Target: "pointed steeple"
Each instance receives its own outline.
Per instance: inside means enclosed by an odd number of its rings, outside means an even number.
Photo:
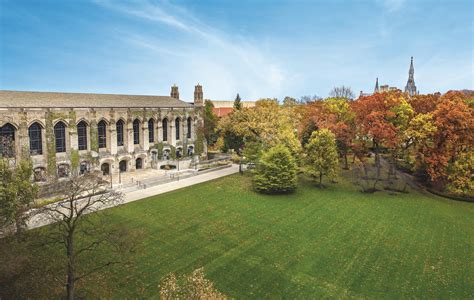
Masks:
[[[374,87],[374,93],[378,93],[379,92],[379,88],[378,77],[376,79],[375,89]]]
[[[405,88],[405,92],[412,96],[416,95],[417,93],[416,87],[414,79],[414,74],[413,57],[411,57],[411,61],[409,71],[409,76],[407,82],[407,84]]]

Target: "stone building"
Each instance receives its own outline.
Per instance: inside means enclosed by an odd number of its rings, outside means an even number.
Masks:
[[[404,92],[411,96],[417,95],[419,93],[417,90],[414,79],[414,74],[413,57],[411,57],[411,61],[409,69],[409,75],[406,86],[405,87]],[[388,92],[389,91],[400,90],[396,87],[395,87],[387,85],[380,85],[379,87],[379,83],[378,78],[376,78],[376,82],[374,90],[374,93]],[[368,96],[372,94],[370,93],[365,93],[362,91],[360,91],[360,97],[364,96]]]
[[[72,172],[82,173],[100,169],[105,176],[146,168],[158,168],[162,165],[181,157],[193,158],[206,152],[201,129],[203,125],[202,113],[203,97],[202,85],[195,86],[194,103],[188,103],[180,100],[177,86],[171,87],[171,96],[156,96],[40,92],[0,91],[0,155],[14,165],[20,158],[31,157],[36,181],[45,181],[70,176]]]

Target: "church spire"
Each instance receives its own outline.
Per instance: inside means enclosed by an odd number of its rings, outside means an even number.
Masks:
[[[378,93],[379,92],[379,88],[378,77],[376,79],[375,89],[374,87],[374,93]]]
[[[406,87],[405,88],[405,92],[412,96],[416,95],[417,93],[416,87],[414,79],[414,74],[413,57],[411,57],[411,61],[409,71],[409,75]]]

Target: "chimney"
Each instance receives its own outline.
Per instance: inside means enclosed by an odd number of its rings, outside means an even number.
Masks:
[[[195,86],[194,97],[194,104],[198,106],[202,106],[203,104],[203,93],[202,86],[198,84],[198,85]]]
[[[170,95],[172,98],[179,99],[179,95],[178,86],[177,87],[175,83],[171,88],[171,92]]]

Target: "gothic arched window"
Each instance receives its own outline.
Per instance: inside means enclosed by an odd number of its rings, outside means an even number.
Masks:
[[[191,135],[192,131],[191,133],[192,127],[192,121],[191,117],[188,117],[187,122],[187,138],[191,138]]]
[[[82,121],[77,124],[78,143],[78,149],[81,150],[87,150],[87,124],[83,121]]]
[[[117,146],[123,146],[124,144],[124,134],[123,136],[124,128],[124,122],[121,120],[119,120],[116,124],[117,143]]]
[[[149,119],[148,124],[148,128],[149,142],[152,143],[154,142],[154,121],[153,119]]]
[[[62,122],[58,122],[54,127],[55,146],[56,150],[57,153],[66,152],[66,136],[65,131],[66,125]]]
[[[176,140],[179,140],[180,138],[180,120],[181,119],[177,118],[175,120],[175,128],[176,136]]]
[[[106,148],[107,144],[106,139],[106,131],[107,125],[105,121],[103,120],[98,123],[98,147],[101,148]]]
[[[140,142],[140,121],[138,119],[135,119],[134,123],[133,121],[133,134],[134,144],[139,144]]]
[[[1,127],[0,128],[0,155],[4,157],[10,157],[14,156],[15,127],[8,123]]]
[[[162,124],[163,137],[163,141],[167,141],[168,133],[168,119],[164,118],[166,119],[163,119]]]
[[[28,129],[29,136],[30,150],[30,154],[33,155],[38,155],[42,154],[42,127],[36,122],[35,121]]]

